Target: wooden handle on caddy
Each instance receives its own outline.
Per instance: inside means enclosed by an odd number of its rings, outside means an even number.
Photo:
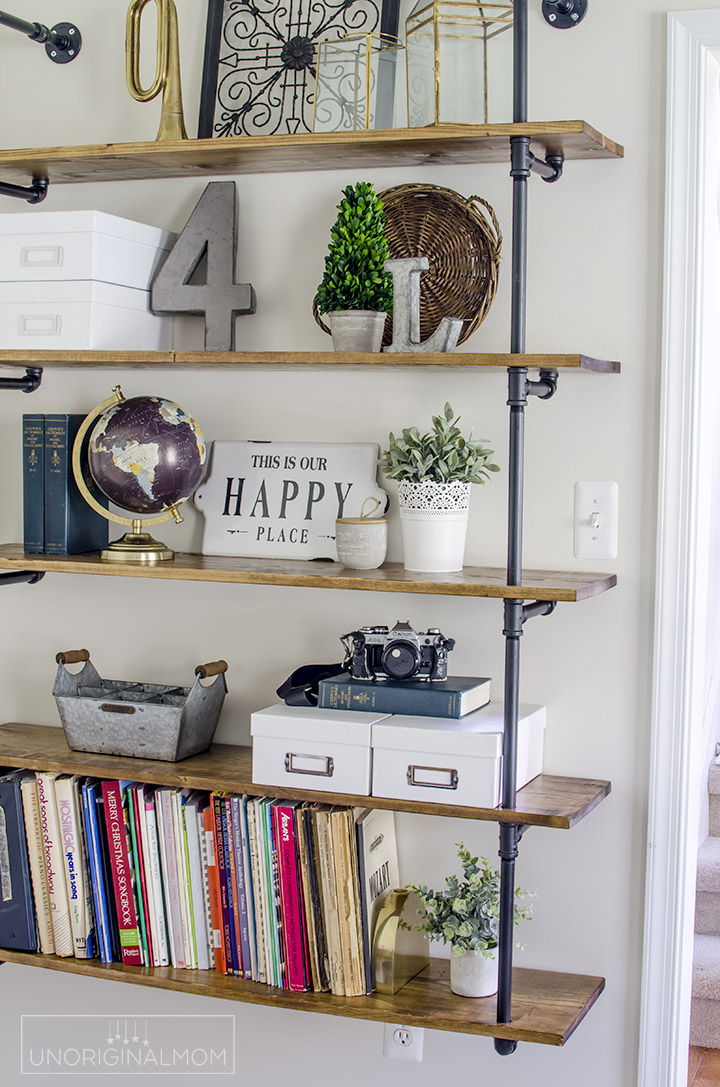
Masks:
[[[202,665],[198,665],[195,670],[195,675],[201,678],[206,678],[226,672],[228,667],[227,662],[223,660],[220,660]]]
[[[88,650],[84,649],[64,652],[58,652],[56,656],[56,663],[64,665],[88,661],[90,660],[90,654]]]

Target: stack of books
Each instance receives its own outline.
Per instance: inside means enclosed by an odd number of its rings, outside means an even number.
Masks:
[[[371,944],[373,922],[385,893],[400,883],[393,813],[304,802],[83,778],[74,775],[17,771],[0,779],[0,801],[6,820],[24,825],[27,863],[13,871],[34,911],[36,938],[27,948],[61,956],[98,957],[104,962],[217,971],[296,991],[314,990],[355,997],[372,991]],[[0,903],[0,946],[19,946],[10,939],[11,919]]]

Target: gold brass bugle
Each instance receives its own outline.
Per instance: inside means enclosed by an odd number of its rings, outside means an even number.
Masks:
[[[140,23],[143,10],[151,0],[132,0],[127,14],[126,33],[126,76],[129,92],[137,101],[146,102],[152,100],[162,90],[163,98],[160,124],[156,140],[179,140],[188,138],[184,123],[179,57],[177,12],[174,0],[154,0],[157,10],[157,58],[155,79],[149,88],[143,89],[140,80]]]

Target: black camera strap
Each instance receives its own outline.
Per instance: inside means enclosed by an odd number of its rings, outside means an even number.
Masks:
[[[277,695],[283,699],[288,706],[317,706],[318,700],[318,689],[320,681],[348,670],[344,663],[335,663],[328,665],[305,665],[295,670],[276,691]]]

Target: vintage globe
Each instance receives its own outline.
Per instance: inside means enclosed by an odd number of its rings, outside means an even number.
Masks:
[[[100,490],[116,505],[136,515],[159,513],[189,497],[203,480],[206,458],[206,445],[198,423],[178,405],[166,399],[150,396],[141,396],[122,400],[110,406],[99,416],[90,436],[88,448],[88,462],[92,476]]]

